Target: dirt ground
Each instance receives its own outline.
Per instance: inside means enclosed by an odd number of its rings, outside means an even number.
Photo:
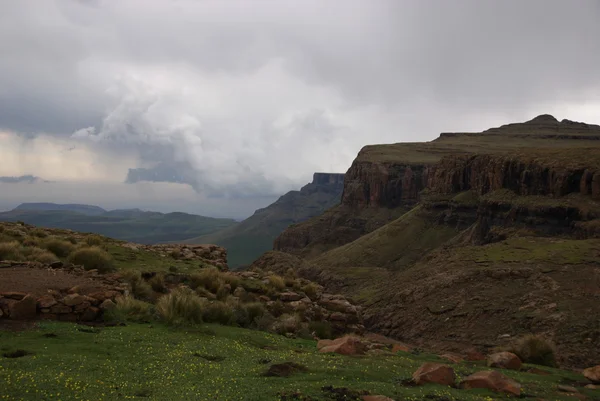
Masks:
[[[80,286],[79,294],[87,294],[105,289],[105,285],[91,278],[79,276],[60,270],[43,269],[24,267],[0,268],[0,292],[6,292],[13,291],[29,293],[37,296],[41,296],[47,293],[48,289],[60,291],[66,291],[75,286]]]

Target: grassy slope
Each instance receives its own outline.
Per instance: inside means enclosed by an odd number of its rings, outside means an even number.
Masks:
[[[96,216],[91,216],[69,211],[37,211],[15,210],[10,212],[0,213],[0,221],[23,221],[29,224],[53,228],[71,229],[82,232],[91,232],[123,240],[147,244],[171,241],[179,241],[188,238],[213,232],[235,224],[233,219],[220,219],[182,213],[170,213],[166,214],[151,212],[144,212],[136,215],[108,213]]]
[[[82,327],[64,323],[43,323],[39,329],[17,333],[0,331],[0,349],[2,353],[21,349],[34,353],[21,358],[0,358],[0,400],[109,400],[132,399],[175,400],[278,400],[280,392],[299,392],[325,401],[321,387],[330,385],[386,395],[399,400],[445,399],[450,400],[489,400],[506,398],[484,390],[460,390],[434,385],[418,387],[404,387],[399,380],[409,378],[423,361],[440,361],[437,356],[425,354],[417,355],[405,353],[387,356],[347,357],[334,354],[317,354],[314,341],[289,339],[267,333],[221,326],[208,325],[188,330],[174,330],[158,325],[153,326],[132,324],[125,327],[102,328],[93,333],[80,331]],[[551,374],[547,376],[511,371],[502,372],[522,382],[527,399],[573,400],[570,396],[555,391],[557,383],[581,381],[583,377],[576,373],[545,368]],[[292,361],[304,365],[309,371],[286,378],[266,377],[261,375],[269,367],[260,360],[267,360],[277,363]],[[459,377],[484,369],[482,363],[464,363],[454,366]],[[599,396],[599,390],[582,390],[589,396]],[[202,356],[222,357],[220,362],[205,360]]]

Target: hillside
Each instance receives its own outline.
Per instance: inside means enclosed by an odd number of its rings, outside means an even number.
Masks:
[[[226,248],[228,252],[230,266],[237,267],[248,265],[265,252],[272,249],[274,239],[291,224],[305,221],[312,217],[319,215],[331,207],[339,203],[343,188],[343,174],[315,173],[312,182],[304,186],[298,191],[291,191],[281,197],[275,202],[265,208],[257,210],[253,215],[241,222],[214,233],[183,241],[188,244],[213,243]]]
[[[99,234],[122,240],[146,244],[183,240],[192,237],[207,234],[235,224],[233,219],[214,218],[177,212],[173,213],[146,212],[135,209],[118,210],[108,211],[96,206],[86,205],[63,205],[48,203],[32,203],[21,205],[11,211],[0,213],[0,221],[13,222],[21,221],[29,224],[52,228],[59,228]]]
[[[445,133],[433,142],[369,146],[362,150],[346,174],[341,204],[310,220],[291,227],[275,240],[275,249],[301,256],[303,260],[275,252],[264,256],[256,265],[286,269],[295,265],[304,275],[320,282],[330,289],[350,295],[365,307],[366,324],[370,328],[399,339],[442,349],[460,349],[471,343],[490,348],[499,345],[504,335],[515,336],[534,331],[553,339],[558,345],[564,363],[576,366],[600,360],[600,352],[595,345],[600,341],[600,327],[595,316],[600,315],[600,210],[600,127],[543,115],[524,123],[510,124],[478,133]]]

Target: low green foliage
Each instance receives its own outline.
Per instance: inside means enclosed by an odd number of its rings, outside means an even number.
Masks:
[[[172,325],[195,324],[201,323],[206,302],[190,289],[185,287],[174,290],[158,299],[156,306],[156,312],[160,319],[166,323]]]
[[[94,246],[95,247],[89,247],[81,248],[75,251],[69,256],[68,260],[72,263],[83,266],[87,270],[97,269],[100,272],[108,272],[114,270],[112,256],[102,249]]]
[[[63,258],[67,257],[75,250],[75,246],[71,242],[57,238],[50,238],[41,244],[44,248],[51,252],[58,257]]]
[[[231,325],[234,321],[234,311],[232,307],[226,303],[221,301],[212,301],[206,304],[203,311],[203,320],[209,323],[218,323],[224,325]]]
[[[148,283],[154,291],[159,293],[163,293],[167,292],[167,289],[165,285],[165,281],[164,276],[162,273],[158,273],[153,277],[148,280]]]
[[[213,267],[209,267],[200,270],[199,272],[195,273],[190,276],[190,280],[192,284],[192,288],[202,287],[212,292],[212,293],[216,293],[220,289],[224,282],[222,278],[222,274],[217,268]]]
[[[269,275],[268,278],[269,285],[276,289],[280,291],[284,290],[286,287],[286,283],[283,277],[276,275]]]

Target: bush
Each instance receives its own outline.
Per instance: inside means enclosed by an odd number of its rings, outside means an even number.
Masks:
[[[556,356],[556,349],[553,343],[538,335],[529,335],[517,340],[509,349],[509,351],[517,355],[523,362],[546,366],[553,367],[557,367]]]
[[[168,324],[176,325],[189,324],[196,324],[202,322],[203,312],[205,305],[205,301],[195,294],[194,291],[186,287],[181,287],[174,290],[169,294],[159,298],[156,304],[156,310],[159,317]]]
[[[38,239],[36,238],[30,237],[26,237],[28,238],[23,238],[21,242],[21,245],[27,247],[39,247],[40,243]]]
[[[203,320],[210,323],[217,323],[225,325],[231,324],[233,321],[233,308],[225,303],[220,301],[212,301],[205,306],[203,313]]]
[[[214,267],[209,267],[211,268],[206,268],[197,273],[195,273],[190,276],[190,280],[194,289],[199,287],[203,287],[211,292],[216,294],[221,287],[223,282],[220,271]]]
[[[281,276],[275,275],[269,275],[268,278],[269,284],[274,288],[280,291],[281,291],[286,288],[286,284],[284,280]]]
[[[168,254],[174,259],[179,259],[181,256],[181,252],[178,250],[173,250]]]
[[[331,339],[333,336],[332,328],[330,323],[325,321],[313,321],[309,323],[309,331],[315,334],[318,338],[323,339]]]
[[[233,291],[238,287],[239,287],[241,283],[241,279],[237,276],[232,274],[222,273],[221,276],[225,283],[229,284],[231,287],[231,291]]]
[[[34,247],[25,247],[27,248],[22,248],[21,252],[26,260],[30,261],[34,261],[46,264],[49,264],[57,261],[57,256],[52,253],[40,248]]]
[[[279,317],[283,314],[284,314],[287,308],[286,307],[283,302],[279,301],[275,301],[271,306],[270,311],[275,317]]]
[[[99,246],[103,244],[104,242],[101,236],[97,235],[90,235],[85,238],[85,241],[88,246]]]
[[[153,294],[153,290],[150,284],[144,280],[140,272],[135,270],[131,270],[124,273],[123,272],[123,276],[131,286],[132,293],[136,298],[141,299],[145,299],[149,300]]]
[[[10,242],[6,242],[0,243],[0,260],[22,260],[23,256],[20,251],[21,251],[21,245],[16,241],[12,241]]]
[[[37,229],[32,230],[31,233],[34,236],[40,238],[44,238],[48,236],[48,234],[45,230],[37,228]]]
[[[43,247],[58,257],[64,258],[70,255],[75,249],[74,245],[67,241],[58,239],[49,239],[42,244]]]
[[[246,304],[242,304],[242,306],[245,310],[248,316],[250,324],[255,324],[257,320],[261,318],[266,312],[265,306],[260,302],[254,302]]]
[[[148,281],[148,282],[152,289],[153,290],[160,293],[164,293],[168,291],[165,285],[164,275],[160,274],[157,274]]]
[[[122,322],[123,321],[130,321],[144,323],[151,321],[152,317],[152,305],[146,302],[141,301],[129,296],[125,296],[116,298],[116,307],[105,312],[105,320]]]
[[[294,333],[298,331],[301,326],[301,322],[297,315],[291,314],[282,314],[277,320],[274,326],[275,331],[279,334]]]
[[[70,236],[66,238],[67,241],[74,245],[76,245],[78,242],[76,238],[72,236]]]
[[[312,300],[316,300],[318,295],[319,287],[317,284],[311,282],[311,283],[308,284],[302,287],[302,291]]]
[[[265,312],[261,317],[256,319],[255,324],[257,329],[263,331],[272,331],[273,327],[277,321],[275,317],[269,313]]]
[[[74,251],[68,258],[69,262],[78,265],[83,265],[84,269],[87,270],[97,269],[99,272],[104,273],[113,270],[113,261],[111,255],[97,247],[86,247]]]

